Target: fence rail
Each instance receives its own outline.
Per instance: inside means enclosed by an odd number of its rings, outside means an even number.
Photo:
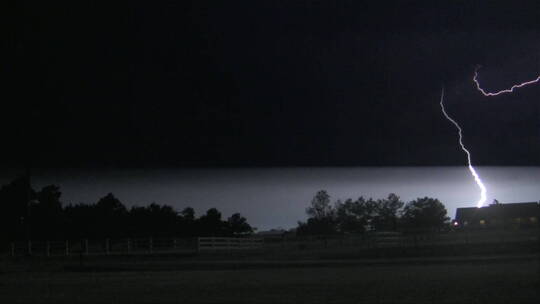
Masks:
[[[226,250],[238,250],[255,249],[262,248],[264,244],[264,238],[242,238],[220,237],[198,237],[198,251]]]
[[[58,256],[83,255],[103,255],[136,254],[169,253],[192,252],[196,252],[196,239],[174,238],[124,238],[122,239],[111,239],[93,240],[89,239],[58,241],[37,241],[15,242],[11,243],[7,249],[8,255],[13,256],[28,256],[26,255],[51,257]]]
[[[379,250],[391,250],[395,248],[405,249],[410,248],[457,248],[466,250],[470,248],[496,245],[510,248],[526,244],[533,244],[540,247],[540,230],[532,229],[520,231],[468,231],[450,233],[418,235],[393,233],[366,235],[336,235],[303,237],[297,236],[263,237],[243,237],[239,238],[225,237],[173,238],[141,238],[103,239],[99,240],[85,239],[61,241],[24,241],[6,244],[0,250],[0,255],[15,256],[44,256],[49,257],[60,256],[85,255],[159,254],[168,254],[206,252],[214,252],[256,250],[270,254],[277,254],[281,252],[313,251],[315,252]]]

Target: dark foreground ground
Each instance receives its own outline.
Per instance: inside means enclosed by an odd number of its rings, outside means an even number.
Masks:
[[[445,259],[416,259],[369,262],[365,261],[327,261],[323,263],[304,261],[272,264],[268,262],[244,261],[201,261],[197,267],[183,267],[184,263],[171,263],[170,271],[164,266],[172,261],[132,263],[134,265],[147,265],[118,270],[93,268],[76,268],[76,261],[72,261],[73,267],[45,267],[32,270],[5,262],[0,277],[0,303],[216,303],[220,302],[235,303],[537,303],[540,295],[539,266],[538,258],[533,255],[514,258],[504,257]],[[184,265],[192,265],[194,261],[187,261]]]

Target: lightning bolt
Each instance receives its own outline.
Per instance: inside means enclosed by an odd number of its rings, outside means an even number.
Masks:
[[[468,151],[463,143],[463,139],[462,130],[458,123],[452,118],[448,115],[445,109],[444,104],[444,87],[441,92],[440,104],[442,112],[446,118],[448,120],[457,128],[458,132],[459,140],[459,144],[461,148],[465,153],[467,157],[469,171],[470,171],[476,183],[480,189],[480,198],[477,204],[478,208],[482,207],[486,200],[486,188],[483,183],[481,179],[472,165],[470,152]]]
[[[518,84],[514,85],[509,89],[499,90],[501,91],[495,92],[487,92],[483,89],[481,87],[477,78],[478,78],[478,71],[481,67],[479,65],[475,70],[473,80],[476,85],[476,87],[483,95],[488,97],[491,96],[495,96],[507,93],[513,93],[514,89],[521,88],[528,85],[532,84],[537,83],[540,81],[540,75],[535,79]]]

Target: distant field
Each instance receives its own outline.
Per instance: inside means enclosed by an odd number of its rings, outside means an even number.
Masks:
[[[101,272],[29,271],[8,271],[0,274],[0,303],[210,303],[223,302],[246,303],[491,303],[537,303],[539,294],[539,264],[537,259],[517,261],[430,264],[406,264],[339,267],[270,268],[237,270],[212,270]]]

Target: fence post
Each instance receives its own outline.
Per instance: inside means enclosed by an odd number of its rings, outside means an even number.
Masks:
[[[84,240],[85,248],[85,254],[87,255],[89,254],[89,250],[88,239],[86,239]]]
[[[149,239],[149,251],[152,255],[153,251],[153,239],[151,236]]]
[[[32,255],[32,244],[30,239],[28,242],[28,255]]]
[[[127,246],[126,244],[127,250],[128,255],[130,252],[130,248],[131,250],[130,246],[131,248],[130,240],[131,239],[127,238]]]
[[[65,242],[65,250],[66,256],[69,256],[69,242],[67,239]]]
[[[14,257],[15,257],[15,244],[13,241],[11,244],[11,256]]]
[[[173,250],[176,250],[177,246],[177,239],[175,238],[173,238]]]
[[[48,240],[46,243],[46,256],[49,257],[50,257],[50,243]]]
[[[107,237],[105,240],[105,254],[108,255],[109,255],[109,240]]]

